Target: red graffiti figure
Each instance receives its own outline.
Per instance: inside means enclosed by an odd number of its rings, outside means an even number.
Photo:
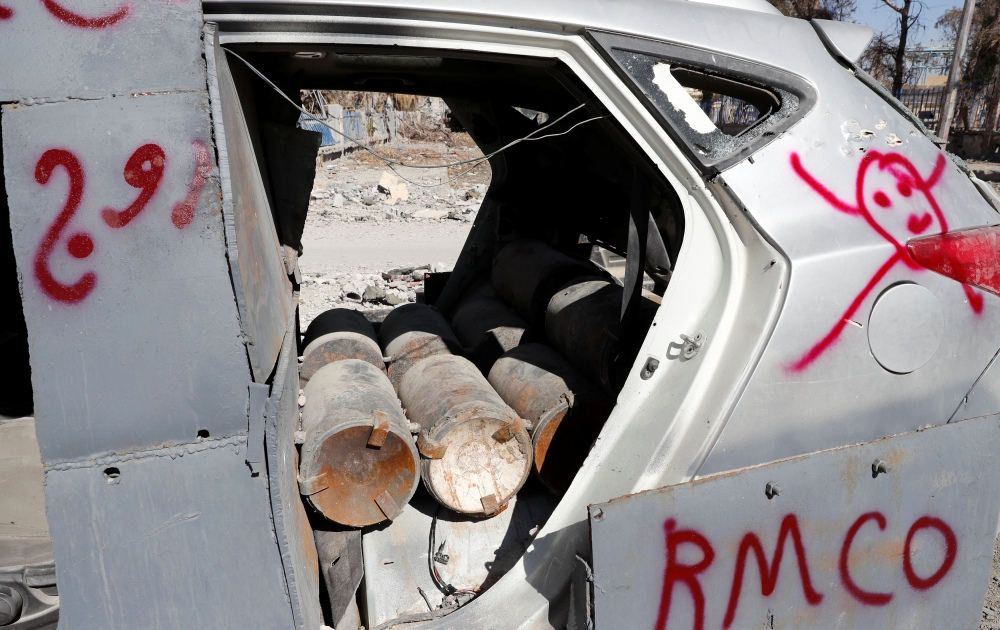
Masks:
[[[129,159],[126,164],[123,174],[125,180],[130,186],[142,190],[136,200],[127,208],[119,212],[111,208],[102,209],[101,216],[106,224],[113,228],[119,228],[123,227],[133,220],[148,204],[161,182],[164,170],[165,154],[160,146],[153,144],[147,144],[138,148]]]
[[[206,179],[211,172],[212,167],[207,146],[202,141],[194,140],[192,144],[196,158],[196,168],[187,194],[184,200],[176,204],[172,211],[171,220],[175,227],[182,229],[192,222],[198,200]]]
[[[865,299],[892,268],[901,263],[914,270],[922,269],[910,256],[904,244],[910,238],[933,231],[944,233],[948,231],[947,221],[932,191],[939,181],[946,165],[946,158],[940,153],[933,171],[925,179],[910,160],[900,154],[868,151],[862,159],[858,169],[855,185],[856,198],[853,203],[844,202],[805,169],[797,153],[791,153],[791,165],[796,174],[830,205],[841,212],[861,217],[871,228],[894,247],[895,251],[879,268],[829,332],[800,358],[787,368],[790,372],[802,372],[836,342],[849,320],[857,311]],[[983,296],[968,286],[963,285],[972,308],[978,315],[983,309]],[[910,198],[922,206],[918,211],[907,214],[902,208],[914,203],[905,201]]]
[[[68,303],[76,303],[85,298],[96,286],[96,275],[92,272],[87,272],[75,284],[67,285],[61,283],[52,276],[49,266],[49,259],[57,243],[81,203],[85,178],[82,166],[75,154],[63,149],[50,149],[43,154],[36,165],[35,174],[36,181],[42,185],[47,185],[56,167],[61,166],[66,170],[69,177],[69,191],[66,203],[54,222],[45,233],[34,260],[34,274],[44,292],[54,299]],[[94,244],[90,235],[82,232],[73,235],[68,239],[67,246],[69,253],[73,256],[80,259],[88,257],[94,251]]]
[[[99,17],[86,17],[67,9],[54,0],[40,0],[48,12],[61,21],[72,26],[86,29],[97,30],[111,27],[128,17],[132,11],[132,3],[125,3],[113,12],[107,15]]]
[[[663,588],[659,610],[654,630],[665,630],[669,618],[674,584],[678,582],[686,584],[694,602],[694,623],[693,630],[704,630],[705,597],[697,576],[708,568],[714,560],[715,553],[708,540],[701,534],[693,530],[676,530],[676,521],[672,518],[665,521],[664,526],[666,540],[667,562],[664,574]],[[677,556],[678,547],[685,544],[694,545],[700,549],[703,555],[702,559],[697,563],[689,565],[679,563]]]
[[[782,521],[776,548],[769,568],[761,541],[755,533],[747,533],[743,538],[739,547],[729,602],[723,624],[724,629],[730,628],[734,620],[741,592],[748,552],[753,551],[757,563],[761,581],[761,594],[766,597],[771,595],[776,587],[786,539],[791,536],[798,563],[803,592],[806,600],[810,605],[815,606],[821,603],[823,595],[817,592],[812,584],[806,554],[796,516],[788,513]]]

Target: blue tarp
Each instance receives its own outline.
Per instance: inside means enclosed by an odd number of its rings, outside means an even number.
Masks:
[[[364,112],[354,111],[343,111],[343,133],[350,138],[366,144],[368,136],[364,121],[366,116]],[[302,115],[298,124],[300,128],[321,133],[322,137],[321,146],[335,146],[343,143],[345,140],[326,126],[315,120]],[[329,119],[330,124],[334,124],[334,119]]]

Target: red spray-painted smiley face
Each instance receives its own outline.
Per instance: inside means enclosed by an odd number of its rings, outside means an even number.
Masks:
[[[947,222],[931,190],[941,177],[946,159],[941,155],[929,178],[924,179],[910,161],[898,154],[881,154],[871,151],[863,161],[858,173],[857,192],[859,209],[880,233],[899,248],[907,264],[911,264],[903,246],[909,239],[922,234],[941,233],[948,231]]]
[[[801,357],[786,368],[790,372],[800,372],[806,369],[838,340],[848,321],[853,317],[869,294],[898,262],[915,271],[924,269],[913,261],[904,244],[914,236],[948,232],[948,223],[932,191],[940,180],[947,162],[944,154],[938,154],[934,169],[925,178],[909,159],[900,154],[868,151],[858,166],[855,184],[855,203],[846,203],[805,169],[798,154],[792,153],[790,159],[792,169],[815,192],[836,210],[863,218],[872,229],[894,247],[895,251],[875,272],[830,331]],[[983,310],[983,296],[964,283],[963,286],[971,308],[977,315]]]

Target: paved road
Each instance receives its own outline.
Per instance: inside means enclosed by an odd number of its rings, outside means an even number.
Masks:
[[[336,222],[320,228],[307,229],[303,239],[303,255],[299,260],[304,273],[316,271],[383,271],[393,267],[407,264],[444,263],[454,265],[470,228],[469,223],[446,220],[439,223],[394,221],[381,223],[365,222],[354,223]]]

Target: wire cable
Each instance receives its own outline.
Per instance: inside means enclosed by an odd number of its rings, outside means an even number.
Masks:
[[[404,181],[419,187],[431,188],[443,185],[459,179],[493,157],[522,142],[540,140],[565,135],[583,124],[608,117],[608,115],[594,117],[577,123],[566,131],[534,137],[537,134],[554,126],[575,112],[586,106],[590,101],[586,101],[571,109],[551,122],[542,126],[523,137],[517,139],[482,157],[443,164],[431,165],[413,165],[381,155],[366,145],[336,129],[324,120],[311,113],[295,102],[267,77],[243,57],[231,50],[223,48],[225,52],[235,57],[283,98],[304,115],[366,151],[384,163]],[[425,184],[413,181],[402,175],[395,167],[419,169],[435,169],[462,166],[468,164],[474,165],[456,176],[435,184]]]

